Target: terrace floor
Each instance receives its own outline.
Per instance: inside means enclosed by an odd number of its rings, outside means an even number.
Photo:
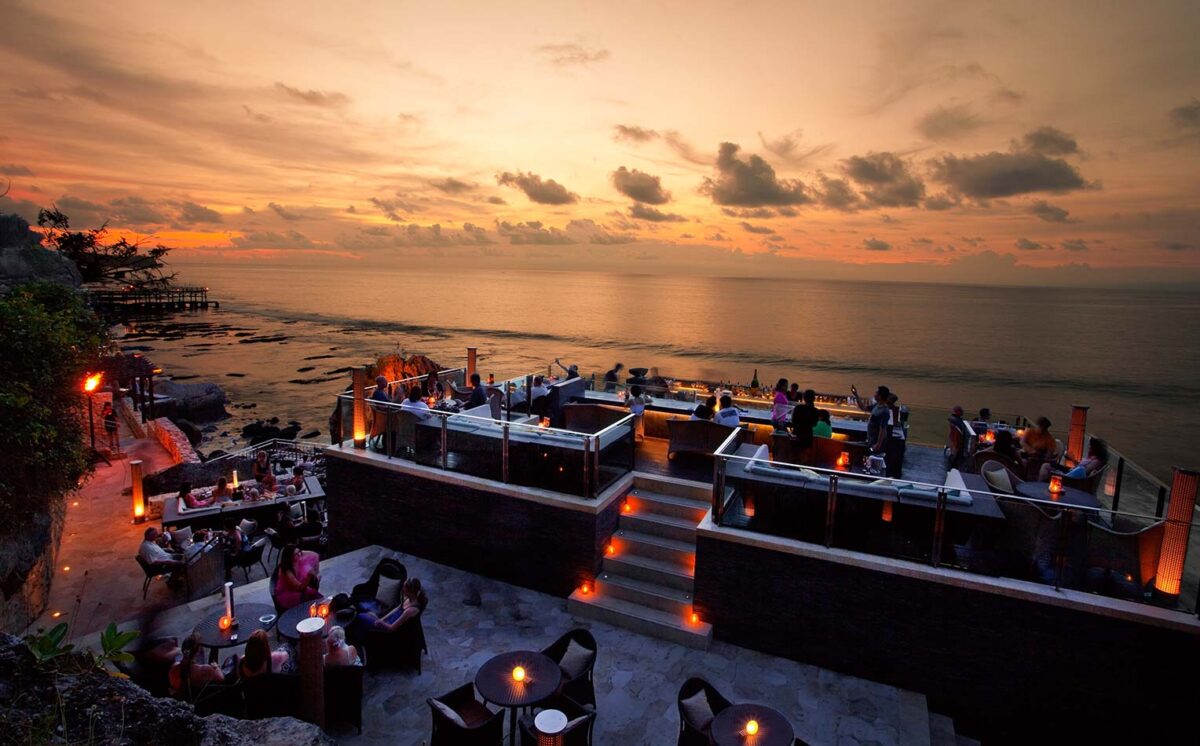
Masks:
[[[321,567],[323,588],[333,594],[363,580],[382,556],[397,556],[427,589],[431,600],[424,622],[430,652],[421,675],[394,671],[367,677],[361,737],[348,728],[331,731],[342,742],[350,744],[421,744],[429,738],[431,720],[426,700],[472,680],[479,667],[495,654],[516,649],[541,649],[571,627],[587,627],[598,640],[599,654],[594,673],[599,712],[593,742],[597,744],[674,744],[678,728],[676,696],[679,687],[690,675],[704,676],[733,701],[752,701],[774,707],[787,716],[799,737],[812,744],[896,744],[908,742],[907,723],[928,719],[924,698],[895,688],[715,641],[707,652],[695,650],[568,614],[564,600],[373,546],[325,560]],[[165,611],[153,623],[159,633],[185,637],[197,622],[221,603],[219,594]],[[237,588],[238,603],[270,603],[265,579]]]

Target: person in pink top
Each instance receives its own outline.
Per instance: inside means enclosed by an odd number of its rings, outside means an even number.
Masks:
[[[323,597],[319,589],[320,576],[319,571],[319,556],[314,552],[302,550],[295,545],[289,545],[283,549],[280,561],[275,595],[280,607],[289,609],[306,601]]]
[[[776,430],[787,430],[789,418],[788,381],[786,378],[780,378],[777,383],[774,392],[771,414],[772,421]]]

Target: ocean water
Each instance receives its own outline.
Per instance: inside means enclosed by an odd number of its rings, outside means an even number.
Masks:
[[[1182,291],[1043,289],[693,277],[636,274],[476,270],[430,266],[415,269],[368,263],[342,269],[285,268],[249,265],[178,265],[181,281],[208,286],[221,309],[184,313],[131,325],[124,345],[142,350],[176,379],[218,381],[230,395],[233,418],[208,437],[201,450],[238,447],[241,424],[258,417],[300,421],[304,430],[319,429],[324,443],[334,396],[350,381],[344,367],[365,363],[383,352],[424,353],[450,368],[464,364],[466,346],[479,347],[481,372],[507,376],[544,370],[556,356],[599,374],[619,360],[629,367],[657,367],[662,375],[748,382],[756,368],[763,383],[782,377],[828,393],[887,384],[913,409],[914,430],[929,441],[940,441],[948,408],[957,403],[972,411],[986,405],[1000,415],[1049,416],[1064,439],[1071,404],[1090,405],[1090,430],[1160,478],[1167,479],[1173,465],[1196,466],[1194,426],[1200,399],[1200,296]]]

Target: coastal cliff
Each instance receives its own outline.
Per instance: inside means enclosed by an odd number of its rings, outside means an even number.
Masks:
[[[35,280],[46,280],[73,287],[80,287],[81,276],[77,268],[70,260],[58,253],[41,247],[41,236],[32,230],[25,220],[15,215],[0,215],[0,296],[6,294],[12,287]]]

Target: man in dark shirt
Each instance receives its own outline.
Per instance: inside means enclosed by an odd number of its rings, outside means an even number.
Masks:
[[[803,391],[802,402],[793,408],[792,417],[792,434],[795,439],[795,446],[802,449],[808,449],[813,443],[813,429],[819,419],[819,410],[814,406],[815,400],[815,392],[811,389]]]
[[[469,379],[472,385],[472,392],[467,402],[467,407],[471,408],[487,404],[487,394],[482,384],[480,375],[474,372]]]
[[[868,445],[872,454],[883,454],[891,433],[891,411],[887,403],[888,398],[891,393],[887,386],[880,386],[877,390],[874,397],[874,405],[871,409],[868,424]]]
[[[611,370],[607,371],[604,375],[605,392],[610,393],[616,392],[620,372],[624,369],[623,363],[617,362]]]

